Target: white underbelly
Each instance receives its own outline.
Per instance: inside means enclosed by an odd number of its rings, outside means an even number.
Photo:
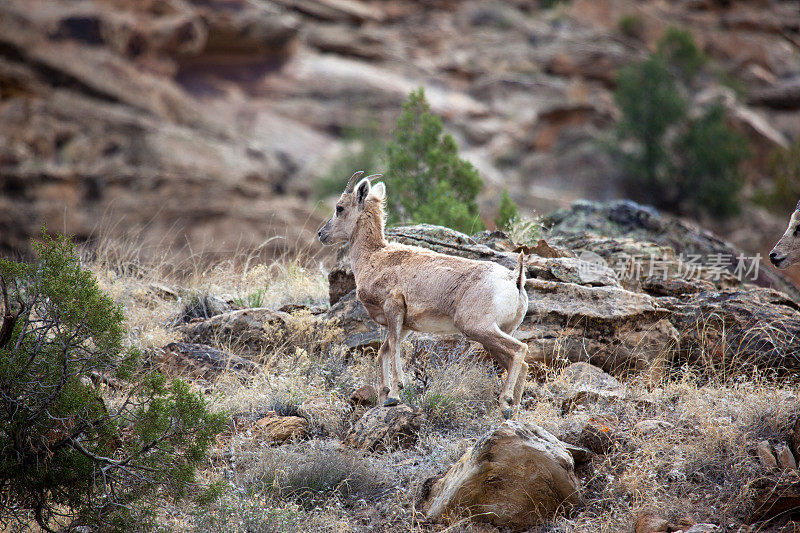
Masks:
[[[442,316],[438,317],[425,317],[413,320],[410,325],[413,330],[420,332],[438,334],[454,334],[459,332],[454,323],[452,318],[447,316]]]

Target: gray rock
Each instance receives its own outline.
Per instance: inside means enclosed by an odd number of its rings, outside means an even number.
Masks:
[[[163,368],[176,375],[194,378],[212,379],[224,372],[232,372],[243,375],[255,372],[262,368],[258,364],[228,352],[207,345],[181,342],[172,342],[163,347],[157,354],[156,360]]]
[[[283,336],[289,314],[262,308],[247,309],[232,311],[214,316],[208,319],[194,322],[178,327],[187,341],[196,343],[232,345],[251,355],[261,354],[267,348],[285,340]]]
[[[388,407],[381,406],[370,409],[361,417],[347,433],[343,441],[344,445],[364,451],[377,452],[392,450],[398,448],[408,448],[416,443],[419,431],[424,419],[424,415],[421,410],[402,404]]]

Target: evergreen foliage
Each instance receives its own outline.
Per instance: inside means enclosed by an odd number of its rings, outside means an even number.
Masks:
[[[472,164],[458,157],[458,148],[452,136],[444,133],[441,119],[433,114],[421,88],[410,94],[393,134],[393,140],[387,145],[387,170],[384,178],[389,192],[387,200],[388,224],[427,223],[445,226],[470,234],[484,229],[479,213],[476,198],[482,187],[482,180]]]
[[[768,191],[760,191],[756,198],[758,202],[771,208],[783,210],[790,212],[795,210],[797,201],[800,196],[800,138],[790,145],[789,149],[777,148],[770,153],[768,161],[768,168],[772,178],[772,189]]]
[[[139,371],[140,353],[123,345],[123,310],[101,291],[92,273],[82,268],[74,247],[66,237],[50,238],[44,235],[43,242],[34,244],[39,260],[32,264],[0,260],[0,289],[3,315],[0,336],[0,525],[24,526],[33,518],[44,531],[85,526],[93,530],[145,529],[153,513],[156,499],[184,496],[193,481],[195,468],[204,458],[214,436],[222,429],[223,416],[209,413],[203,398],[191,392],[185,382]],[[106,404],[101,383],[113,383],[115,387],[104,392],[113,398]]]
[[[614,97],[623,115],[617,126],[615,142],[610,149],[620,163],[626,179],[626,190],[632,197],[672,211],[698,213],[702,211],[718,217],[725,217],[736,213],[740,207],[741,178],[738,171],[739,163],[749,155],[745,140],[727,126],[723,105],[715,103],[695,117],[688,112],[688,95],[696,78],[706,61],[687,31],[672,28],[667,31],[656,52],[643,62],[620,69]]]
[[[507,189],[504,189],[501,197],[498,214],[495,222],[498,229],[505,230],[510,228],[512,223],[519,218],[519,214],[517,206],[513,200],[509,196]]]

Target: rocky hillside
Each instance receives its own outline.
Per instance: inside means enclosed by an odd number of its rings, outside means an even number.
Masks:
[[[763,159],[770,149],[800,136],[800,104],[797,75],[800,71],[800,9],[796,1],[753,2],[592,0],[548,3],[467,1],[401,2],[386,0],[79,0],[7,0],[0,5],[0,249],[5,254],[26,250],[28,239],[43,223],[85,239],[99,234],[137,244],[151,259],[165,249],[177,257],[228,257],[237,250],[271,255],[308,249],[322,215],[314,208],[313,185],[342,151],[342,131],[374,122],[382,135],[389,132],[409,91],[423,85],[433,107],[486,180],[483,209],[491,220],[495,194],[506,186],[524,210],[550,211],[580,197],[613,198],[619,195],[614,168],[596,143],[618,118],[611,94],[617,68],[645,56],[670,24],[688,28],[722,76],[703,80],[697,101],[722,95],[735,126],[752,140],[755,156],[748,180],[763,180]],[[747,233],[739,220],[718,229],[751,252],[760,251],[782,228],[784,214],[747,213]],[[638,24],[622,33],[619,23],[626,16]],[[718,81],[727,77],[740,91],[729,90]]]
[[[218,500],[165,508],[158,519],[165,528],[204,531],[463,531],[602,532],[788,532],[800,527],[800,399],[798,386],[800,310],[792,285],[768,272],[741,269],[738,250],[712,235],[629,202],[592,203],[583,201],[551,214],[541,240],[522,244],[497,231],[470,236],[432,225],[391,229],[389,238],[456,255],[514,265],[519,247],[525,249],[529,310],[516,336],[528,344],[531,371],[516,420],[503,423],[496,401],[503,375],[480,348],[458,336],[411,335],[402,347],[408,378],[400,407],[377,407],[375,351],[385,334],[356,300],[347,261],[341,261],[328,273],[279,264],[252,266],[244,272],[215,267],[194,280],[195,286],[167,285],[152,272],[129,276],[107,263],[96,264],[102,286],[125,306],[131,341],[145,349],[151,363],[172,374],[184,376],[205,393],[214,409],[226,409],[231,419],[200,479],[222,483]],[[727,264],[708,257],[735,258]]]

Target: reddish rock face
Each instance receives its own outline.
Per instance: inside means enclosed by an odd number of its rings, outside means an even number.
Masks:
[[[431,105],[485,178],[486,188],[479,201],[488,221],[496,209],[496,193],[507,186],[523,211],[549,212],[577,197],[617,196],[620,184],[609,158],[598,145],[618,116],[612,93],[617,69],[647,56],[669,25],[685,27],[726,73],[747,87],[748,103],[734,94],[728,106],[732,123],[754,141],[754,160],[745,171],[751,184],[761,180],[768,151],[799,135],[797,84],[791,79],[800,66],[798,18],[792,3],[765,0],[757,5],[745,2],[571,1],[556,12],[522,1],[487,4],[449,0],[418,2],[372,2],[357,0],[205,0],[199,3],[176,0],[6,0],[0,8],[0,255],[28,253],[30,237],[39,233],[42,224],[85,240],[101,237],[132,244],[144,258],[160,258],[165,249],[173,263],[186,259],[209,261],[246,256],[255,249],[264,257],[322,255],[314,235],[328,209],[315,210],[317,182],[346,150],[340,132],[373,121],[380,135],[389,136],[408,92],[423,85]],[[726,234],[756,247],[772,228],[732,223]],[[632,14],[640,18],[638,37],[625,36],[618,28],[621,17]],[[719,82],[709,75],[701,90],[719,89]]]

